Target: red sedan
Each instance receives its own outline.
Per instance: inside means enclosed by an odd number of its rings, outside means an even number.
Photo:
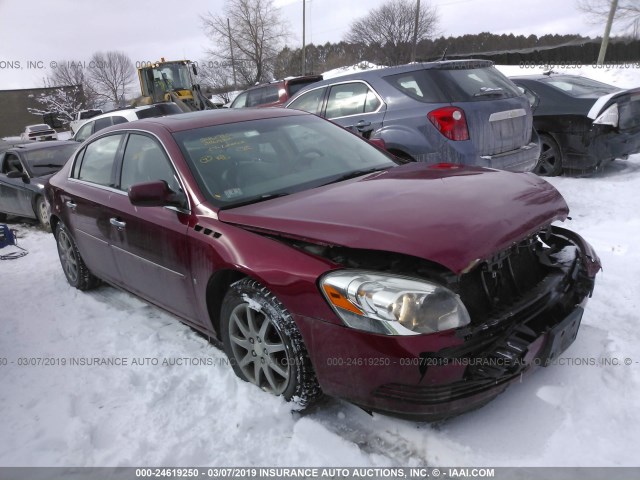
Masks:
[[[306,407],[323,393],[347,399],[367,409],[422,419],[449,417],[488,402],[525,373],[554,359],[574,341],[600,262],[590,246],[577,234],[550,224],[566,218],[569,210],[559,192],[535,175],[445,164],[404,163],[332,123],[309,114],[289,110],[243,109],[192,113],[133,122],[108,128],[89,138],[46,188],[62,268],[70,284],[84,291],[103,281],[123,288],[181,317],[185,323],[222,342],[238,377]]]

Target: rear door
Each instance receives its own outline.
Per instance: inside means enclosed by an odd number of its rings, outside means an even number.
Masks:
[[[183,191],[175,170],[162,144],[154,137],[140,133],[131,133],[127,139],[119,175],[118,188],[122,194],[113,198],[110,205],[112,209],[109,220],[113,255],[125,287],[156,304],[196,322],[196,304],[188,267],[190,262],[187,241],[188,204],[184,210],[171,207],[137,207],[132,205],[126,193],[128,188],[133,184],[158,180],[164,180],[174,192]]]
[[[119,133],[101,137],[91,142],[76,155],[67,187],[61,196],[65,211],[65,220],[70,228],[82,256],[89,269],[99,277],[115,283],[120,283],[120,276],[115,264],[110,245],[116,238],[109,219],[114,215],[111,206],[116,198],[122,197],[122,192],[114,188],[117,159],[122,155],[122,147],[125,135]]]

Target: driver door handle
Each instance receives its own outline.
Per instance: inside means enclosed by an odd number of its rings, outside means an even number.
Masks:
[[[75,202],[71,201],[66,201],[65,203],[68,208],[74,210],[76,207],[77,206]]]

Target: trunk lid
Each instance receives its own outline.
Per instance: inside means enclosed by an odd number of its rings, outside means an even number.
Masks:
[[[452,104],[464,110],[467,121],[470,139],[474,144],[480,155],[494,155],[518,149],[530,142],[533,123],[533,119],[528,101],[524,96],[504,99],[497,99],[488,95],[485,101],[465,102]]]

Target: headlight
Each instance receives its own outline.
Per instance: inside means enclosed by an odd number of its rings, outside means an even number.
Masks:
[[[343,270],[329,273],[320,280],[320,286],[326,298],[341,319],[350,327],[371,332],[389,335],[412,335],[436,332],[464,326],[470,324],[470,316],[457,294],[442,286],[428,281],[397,276],[358,271]]]
[[[610,125],[614,127],[618,126],[619,117],[618,108],[617,104],[614,103],[609,107],[592,122],[595,124],[599,124]]]

